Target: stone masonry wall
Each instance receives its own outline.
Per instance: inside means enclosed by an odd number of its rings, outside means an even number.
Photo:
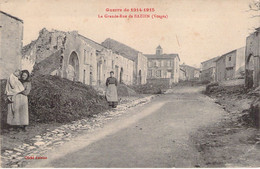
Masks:
[[[4,79],[8,78],[11,73],[14,72],[15,69],[20,68],[21,68],[21,54],[23,38],[23,22],[7,15],[1,12],[0,13],[0,79]]]

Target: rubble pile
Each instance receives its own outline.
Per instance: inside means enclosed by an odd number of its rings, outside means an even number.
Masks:
[[[47,75],[40,75],[34,77],[32,81],[32,89],[31,93],[29,97],[29,103],[30,119],[34,121],[41,122],[52,122],[52,121],[61,123],[68,122],[79,119],[83,117],[86,117],[92,114],[97,114],[103,111],[108,109],[105,98],[106,97],[98,95],[94,88],[90,86],[85,85],[79,82],[75,82],[55,76]]]
[[[30,160],[26,159],[26,157],[31,157],[42,156],[49,150],[61,145],[70,140],[77,135],[79,131],[92,131],[97,128],[102,128],[106,122],[110,120],[127,112],[126,110],[129,108],[134,107],[138,105],[140,106],[145,104],[151,101],[155,96],[148,96],[148,97],[137,99],[127,103],[119,105],[116,109],[109,110],[101,114],[95,114],[88,118],[75,121],[70,122],[72,123],[65,124],[52,130],[52,131],[47,129],[45,133],[35,136],[31,139],[26,142],[16,146],[15,148],[6,150],[3,152],[1,157],[2,163],[2,167],[12,167],[10,168],[24,167]]]
[[[251,89],[250,91],[245,89],[244,86],[229,86],[223,87],[213,83],[208,86],[206,94],[214,99],[216,103],[226,111],[220,121],[205,128],[201,128],[191,136],[191,139],[200,153],[203,160],[201,165],[199,166],[204,168],[209,167],[217,168],[224,167],[255,167],[259,166],[259,156],[260,134],[259,130],[255,128],[257,119],[259,120],[256,115],[259,115],[259,91]],[[257,108],[252,112],[252,107]]]
[[[133,96],[137,96],[138,94],[132,89],[126,85],[124,84],[119,84],[117,87],[118,96],[128,96],[126,97]]]
[[[43,75],[50,74],[54,71],[60,68],[60,63],[61,65],[60,60],[61,52],[60,50],[52,54],[48,57],[41,61],[42,62],[36,63],[34,64],[33,71],[32,73],[36,75],[42,74]]]
[[[243,85],[237,86],[219,86],[216,84],[211,84],[207,86],[206,93],[209,96],[217,99],[216,102],[217,103],[223,106],[223,107],[227,112],[231,113],[233,118],[236,118],[240,124],[250,127],[259,127],[259,106],[259,93],[257,89],[248,91]]]
[[[79,82],[73,82],[56,76],[46,75],[32,76],[32,89],[28,97],[29,103],[29,109],[30,123],[38,122],[41,123],[45,123],[56,122],[61,123],[70,122],[93,114],[97,114],[108,109],[108,107],[104,96],[99,96],[93,87],[85,85]],[[7,105],[3,94],[5,90],[6,81],[2,80],[1,83],[1,124],[4,124],[6,120],[7,109]]]

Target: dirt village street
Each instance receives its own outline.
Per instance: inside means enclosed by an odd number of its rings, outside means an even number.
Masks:
[[[148,0],[120,1],[102,1],[98,2],[89,0],[67,1],[50,0],[51,4],[41,0],[34,1],[24,0],[10,2],[6,0],[0,5],[0,148],[0,168],[237,168],[260,167],[260,27],[259,22],[260,0],[223,1],[188,1],[168,0],[164,2]]]
[[[26,160],[30,163],[25,167],[240,167],[259,166],[259,142],[257,147],[253,144],[247,144],[245,140],[252,134],[259,136],[259,132],[253,128],[236,135],[230,135],[230,129],[226,132],[225,137],[215,137],[219,134],[215,131],[219,129],[226,129],[222,122],[225,118],[227,113],[220,105],[215,103],[214,99],[200,93],[206,88],[202,86],[199,87],[178,87],[168,90],[165,94],[155,98],[148,103],[127,110],[121,115],[115,117],[101,127],[96,128],[91,131],[84,131],[79,135],[68,142],[53,149],[41,155],[48,158],[44,160]],[[209,133],[211,129],[215,130],[213,133]],[[220,123],[223,126],[217,127]],[[214,139],[210,138],[215,135]]]

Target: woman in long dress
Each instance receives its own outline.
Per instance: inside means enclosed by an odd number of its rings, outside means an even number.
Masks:
[[[118,103],[117,86],[118,83],[117,80],[114,76],[114,72],[112,71],[110,72],[110,76],[111,77],[107,78],[106,83],[107,88],[106,93],[106,98],[108,102],[109,106],[113,106],[111,107],[116,108]]]
[[[9,104],[8,105],[8,110],[7,123],[12,126],[19,126],[23,128],[23,130],[25,130],[27,125],[29,125],[29,121],[28,104],[28,99],[27,95],[30,93],[31,88],[30,75],[28,71],[29,70],[22,70],[21,73],[20,80],[24,87],[24,90],[16,95],[15,96],[13,99],[13,105]]]

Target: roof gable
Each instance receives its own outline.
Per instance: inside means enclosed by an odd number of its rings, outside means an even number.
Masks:
[[[153,54],[145,54],[145,56],[149,59],[168,59],[177,57],[180,61],[179,55],[177,54],[171,53],[173,54],[163,54],[159,55]]]
[[[0,13],[1,13],[7,16],[19,21],[23,23],[23,20],[20,19],[16,17],[2,11],[0,11]]]

